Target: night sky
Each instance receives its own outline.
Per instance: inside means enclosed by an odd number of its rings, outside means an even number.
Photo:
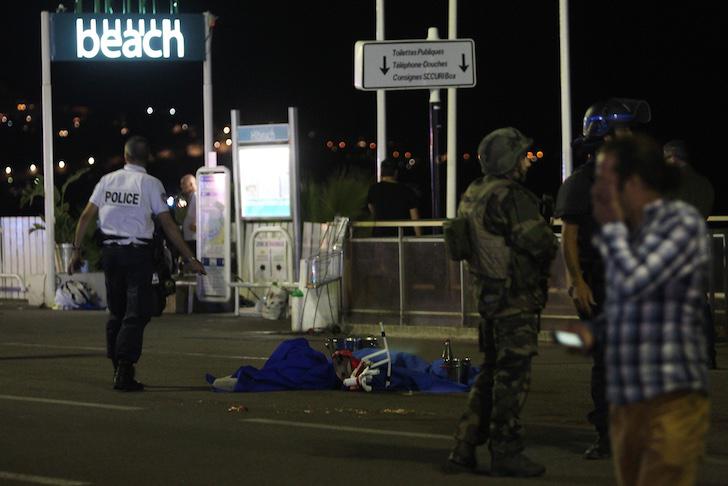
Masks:
[[[298,106],[302,141],[301,166],[305,177],[321,178],[348,164],[373,172],[375,152],[353,148],[358,140],[376,141],[375,94],[353,88],[353,43],[375,38],[375,0],[287,2],[271,0],[262,2],[181,0],[181,13],[211,12],[219,17],[213,36],[213,68],[215,136],[221,141],[231,108],[240,109],[243,124],[285,122],[287,106]],[[694,165],[715,182],[717,198],[714,214],[727,214],[728,200],[720,185],[725,157],[722,152],[726,119],[725,82],[719,72],[727,60],[725,8],[714,2],[690,2],[672,6],[668,2],[623,0],[606,2],[570,1],[572,112],[573,138],[579,134],[584,110],[596,100],[612,96],[646,99],[652,105],[653,121],[644,129],[662,142],[676,138],[686,139],[693,152]],[[528,184],[536,193],[557,193],[561,171],[559,93],[558,0],[511,1],[459,0],[459,38],[474,38],[477,58],[477,86],[459,91],[458,138],[459,192],[480,173],[476,157],[462,158],[464,153],[474,154],[482,135],[500,126],[514,125],[532,137],[546,156],[530,173]],[[157,64],[147,63],[53,63],[54,132],[69,126],[76,113],[83,123],[65,139],[55,138],[56,160],[63,158],[70,164],[66,174],[85,165],[89,154],[99,161],[73,194],[83,205],[98,177],[118,166],[124,138],[119,129],[148,135],[157,150],[167,150],[171,158],[158,158],[150,172],[161,178],[170,192],[176,192],[179,176],[200,166],[203,159],[183,147],[202,143],[202,66],[198,63]],[[18,119],[12,129],[0,124],[0,167],[13,166],[15,183],[1,180],[2,214],[14,214],[17,191],[31,179],[24,175],[31,161],[42,167],[40,127],[40,10],[55,10],[59,1],[3,1],[0,17],[0,111]],[[427,90],[389,92],[387,99],[390,150],[411,151],[417,163],[403,178],[423,192],[422,210],[429,208]],[[447,37],[447,0],[389,0],[386,6],[386,38],[391,39],[425,38],[429,26],[439,27],[441,37]],[[35,105],[34,119],[24,132],[15,106],[20,102]],[[346,141],[347,149],[333,153],[324,146],[327,141]],[[172,134],[175,125],[188,123],[187,132]],[[221,163],[228,163],[230,151],[220,153]],[[153,116],[146,115],[147,105],[156,108]],[[177,109],[173,117],[167,114],[170,107]],[[442,152],[447,151],[443,130]]]

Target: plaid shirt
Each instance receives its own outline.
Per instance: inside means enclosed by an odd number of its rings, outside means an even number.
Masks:
[[[703,308],[706,296],[709,256],[706,224],[696,209],[682,202],[659,199],[645,206],[643,224],[631,234],[622,222],[605,224],[594,240],[605,261],[607,282],[605,311],[606,315],[605,357],[607,372],[607,396],[610,403],[620,405],[646,400],[665,393],[680,390],[694,390],[707,391],[707,372],[704,335],[702,330]]]

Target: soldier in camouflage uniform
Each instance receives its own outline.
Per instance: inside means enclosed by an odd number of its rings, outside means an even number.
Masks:
[[[457,442],[448,459],[447,468],[451,470],[471,470],[476,468],[475,448],[490,441],[491,475],[524,477],[544,474],[545,467],[532,461],[522,454],[524,447],[519,415],[529,390],[531,358],[537,354],[538,316],[546,301],[546,284],[550,264],[558,249],[558,243],[553,231],[541,215],[537,198],[521,184],[531,164],[526,152],[533,142],[519,131],[510,127],[496,130],[487,135],[479,145],[478,152],[484,176],[471,184],[463,196],[458,209],[458,217],[466,218],[472,255],[467,259],[468,269],[474,281],[481,316],[480,333],[480,348],[486,354],[482,369],[471,390],[466,410],[460,418],[455,436]]]

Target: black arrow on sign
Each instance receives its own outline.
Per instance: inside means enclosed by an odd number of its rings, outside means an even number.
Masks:
[[[459,66],[464,73],[468,68],[470,66],[466,64],[465,55],[466,54],[462,54],[461,56],[462,62],[461,60],[461,65]]]
[[[387,66],[386,61],[387,59],[385,55],[383,58],[383,65],[380,69],[385,76],[389,70],[389,69]]]

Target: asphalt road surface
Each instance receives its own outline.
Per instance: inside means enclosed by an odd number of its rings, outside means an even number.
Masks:
[[[143,393],[122,393],[111,390],[112,367],[104,355],[104,313],[91,311],[54,311],[23,308],[14,302],[0,302],[0,484],[100,485],[311,485],[336,483],[384,485],[433,484],[489,484],[614,485],[611,461],[584,461],[580,455],[594,437],[584,417],[589,409],[589,360],[552,345],[542,345],[540,356],[534,360],[532,389],[523,413],[527,437],[527,454],[548,467],[543,478],[524,480],[487,477],[488,451],[480,451],[480,475],[445,475],[440,468],[451,446],[454,424],[465,404],[466,394],[372,393],[338,391],[254,393],[212,393],[204,381],[205,372],[223,377],[245,364],[259,367],[282,340],[291,338],[287,322],[233,317],[229,315],[166,315],[152,321],[145,334],[144,352],[138,367],[138,378],[148,386]],[[728,485],[728,369],[711,370],[712,420],[707,456],[700,470],[700,485]],[[389,346],[432,360],[441,353],[443,336],[439,339],[391,338]],[[454,355],[479,359],[475,340],[453,341]],[[720,344],[718,365],[728,365],[728,346]],[[313,347],[323,350],[324,335],[308,336]]]

